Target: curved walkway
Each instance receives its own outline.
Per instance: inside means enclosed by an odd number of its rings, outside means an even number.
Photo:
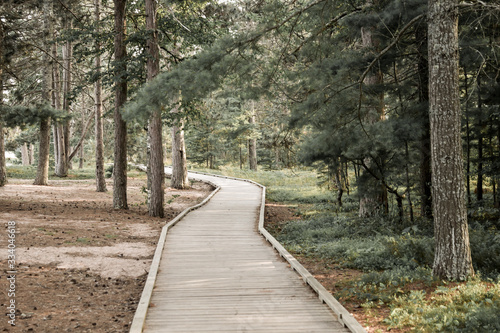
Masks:
[[[262,188],[244,181],[195,174],[194,178],[211,182],[221,188],[207,204],[185,216],[182,221],[169,230],[162,252],[155,284],[142,331],[147,333],[176,332],[301,332],[351,332],[339,322],[337,317],[318,297],[274,250],[258,232],[257,224],[261,202]]]

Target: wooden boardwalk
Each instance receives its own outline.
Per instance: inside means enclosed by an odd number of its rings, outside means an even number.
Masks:
[[[221,188],[206,205],[188,214],[168,232],[159,265],[155,283],[142,332],[148,333],[173,332],[301,332],[351,332],[340,323],[335,315],[303,281],[297,273],[290,269],[290,265],[279,257],[257,230],[257,223],[261,201],[262,188],[247,182],[202,175],[194,175],[198,179],[209,181]]]

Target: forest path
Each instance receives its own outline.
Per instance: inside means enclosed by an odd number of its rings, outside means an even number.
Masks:
[[[181,222],[169,229],[161,255],[149,305],[142,303],[143,311],[137,310],[131,332],[197,332],[317,332],[349,332],[329,307],[322,303],[319,298],[274,250],[259,233],[257,224],[262,200],[262,188],[246,181],[196,174],[191,176],[196,179],[209,182],[221,188],[208,203],[184,216]],[[145,324],[137,325],[136,319],[141,316]]]

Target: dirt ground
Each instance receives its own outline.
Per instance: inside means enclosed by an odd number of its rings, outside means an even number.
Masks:
[[[129,178],[128,198],[129,210],[117,211],[112,208],[112,182],[107,183],[108,193],[96,193],[93,180],[52,180],[49,186],[33,186],[31,180],[10,180],[7,186],[0,188],[0,220],[3,226],[0,238],[0,265],[0,306],[5,314],[0,321],[0,332],[128,332],[145,280],[162,226],[187,207],[202,201],[213,189],[207,184],[195,183],[191,189],[182,191],[166,188],[166,201],[173,201],[166,205],[167,218],[152,218],[147,215],[146,197],[142,190],[146,180]],[[16,269],[14,286],[9,283],[8,240],[9,231],[13,230],[10,221],[15,221]],[[15,327],[8,323],[9,308],[11,299],[15,299]],[[9,297],[9,288],[14,287],[15,297]]]

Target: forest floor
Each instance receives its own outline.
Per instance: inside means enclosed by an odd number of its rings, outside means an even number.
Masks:
[[[297,259],[334,297],[345,289],[350,288],[351,284],[364,273],[358,270],[338,267],[335,262],[319,258],[292,253]],[[387,307],[383,307],[367,310],[361,306],[362,301],[355,298],[343,298],[339,300],[342,304],[369,333],[376,333],[387,332],[387,325],[383,325],[383,320],[388,316],[390,311]],[[287,222],[300,219],[297,213],[297,205],[289,205],[281,203],[271,202],[266,203],[265,226],[268,231],[275,236],[280,232]],[[391,329],[390,332],[400,333],[409,330]]]
[[[145,194],[142,189],[145,184],[145,178],[129,178],[128,189],[129,210],[121,211],[114,210],[112,206],[112,182],[107,182],[108,193],[95,193],[95,180],[51,180],[48,186],[33,186],[31,180],[9,179],[8,185],[0,189],[0,218],[4,226],[0,240],[0,247],[3,254],[0,258],[0,284],[2,313],[6,314],[10,299],[15,299],[16,308],[15,327],[10,325],[5,314],[0,321],[0,332],[128,332],[138,302],[140,298],[161,229],[164,224],[186,208],[202,201],[212,190],[211,186],[196,182],[191,189],[181,191],[167,188],[165,200],[173,202],[166,204],[166,218],[152,218],[148,217]],[[15,221],[16,266],[15,297],[8,297],[7,230],[8,221]]]

